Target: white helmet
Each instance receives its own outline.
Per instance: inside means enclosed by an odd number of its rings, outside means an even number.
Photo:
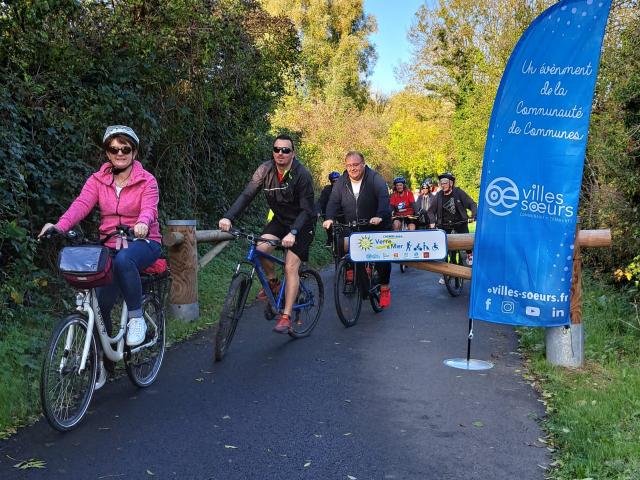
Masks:
[[[112,125],[107,127],[103,137],[103,146],[107,146],[106,145],[109,139],[117,135],[124,135],[130,138],[134,143],[137,150],[139,143],[139,139],[135,132],[130,127],[122,125]]]

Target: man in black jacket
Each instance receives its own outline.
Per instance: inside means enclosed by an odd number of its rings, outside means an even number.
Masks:
[[[261,164],[244,190],[219,222],[219,228],[223,231],[229,231],[233,222],[252,201],[261,189],[264,193],[268,204],[274,215],[261,234],[262,237],[281,241],[281,245],[288,249],[285,259],[285,305],[273,330],[278,333],[287,333],[291,327],[290,317],[299,287],[299,268],[302,261],[307,261],[310,247],[314,234],[314,203],[313,184],[311,174],[295,157],[294,142],[288,135],[279,135],[275,140],[273,146],[273,159]],[[280,288],[271,262],[262,261],[272,290],[276,295]],[[258,250],[270,254],[274,248],[271,244],[258,244]],[[262,296],[266,299],[266,295],[262,292]]]
[[[370,227],[364,227],[368,231],[380,231],[391,230],[391,213],[388,189],[384,180],[377,172],[366,166],[364,156],[359,152],[352,151],[347,154],[345,160],[346,173],[338,179],[332,190],[326,210],[326,219],[322,226],[326,229],[330,228],[339,213],[343,215],[346,222],[362,220],[369,220]],[[382,262],[375,265],[380,277],[381,284],[380,305],[386,309],[390,303],[390,293],[389,284],[391,268],[390,263]]]

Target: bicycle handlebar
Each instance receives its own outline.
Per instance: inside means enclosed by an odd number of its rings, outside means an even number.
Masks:
[[[251,233],[248,233],[238,228],[232,227],[228,233],[229,233],[237,238],[243,237],[250,242],[255,243],[264,242],[276,247],[281,247],[281,241],[262,237],[256,235]]]
[[[437,228],[449,228],[454,226],[459,225],[467,224],[475,222],[476,219],[473,217],[471,217],[466,220],[459,221],[445,224],[441,223],[436,224]]]
[[[369,219],[365,220],[363,219],[359,219],[361,220],[356,220],[349,222],[344,223],[340,222],[338,222],[334,220],[332,226],[340,228],[340,227],[345,228],[356,228],[362,226],[367,226],[372,225]]]
[[[118,225],[115,231],[109,233],[102,239],[93,241],[84,237],[81,232],[72,229],[65,233],[57,230],[55,227],[50,227],[41,238],[48,240],[56,237],[60,237],[68,241],[73,244],[105,244],[110,239],[117,236],[128,241],[144,240],[145,239],[135,237],[133,229],[125,225]]]

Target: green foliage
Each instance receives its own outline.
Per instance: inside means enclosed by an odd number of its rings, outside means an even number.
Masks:
[[[633,271],[632,263],[640,248],[640,25],[640,13],[637,2],[622,2],[612,13],[604,48],[597,88],[596,102],[594,106],[583,183],[581,214],[585,228],[612,228],[613,246],[610,252],[596,250],[587,252],[586,261],[601,270],[611,271]]]
[[[363,0],[336,0],[332,1],[320,0],[260,0],[266,10],[275,15],[283,15],[292,20],[298,30],[301,41],[301,79],[293,83],[294,89],[292,93],[311,102],[324,101],[331,103],[336,101],[361,108],[367,104],[368,98],[367,85],[364,80],[375,57],[374,48],[366,37],[377,29],[374,17],[364,15]]]
[[[584,275],[583,316],[585,332],[585,368],[579,372],[548,366],[543,356],[543,331],[539,329],[522,329],[521,343],[531,357],[530,370],[541,382],[548,415],[544,424],[551,436],[549,445],[556,448],[554,467],[548,474],[552,479],[584,478],[631,479],[640,476],[640,402],[636,393],[640,388],[640,371],[638,363],[640,352],[640,323],[637,311],[630,302],[632,298],[609,287],[594,282]]]
[[[0,199],[0,257],[3,285],[0,306],[22,303],[24,296],[17,285],[26,278],[30,281],[37,276],[33,268],[34,258],[46,263],[50,251],[36,249],[31,238],[45,222],[56,221],[79,191],[87,176],[105,160],[99,146],[106,125],[120,123],[131,125],[141,137],[141,161],[158,179],[161,191],[161,218],[197,218],[203,223],[214,223],[267,151],[269,126],[267,114],[272,110],[296,66],[298,42],[292,23],[283,18],[273,18],[252,1],[236,0],[210,3],[197,0],[106,2],[24,0],[0,5]],[[95,231],[95,220],[89,224],[88,232]]]

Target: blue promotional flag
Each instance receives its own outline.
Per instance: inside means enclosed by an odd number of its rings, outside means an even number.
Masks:
[[[470,318],[505,324],[549,327],[569,324],[569,299],[575,231],[589,121],[603,38],[612,0],[566,0],[555,4],[534,20],[517,43],[505,69],[495,100],[485,146],[480,193],[470,304]]]

